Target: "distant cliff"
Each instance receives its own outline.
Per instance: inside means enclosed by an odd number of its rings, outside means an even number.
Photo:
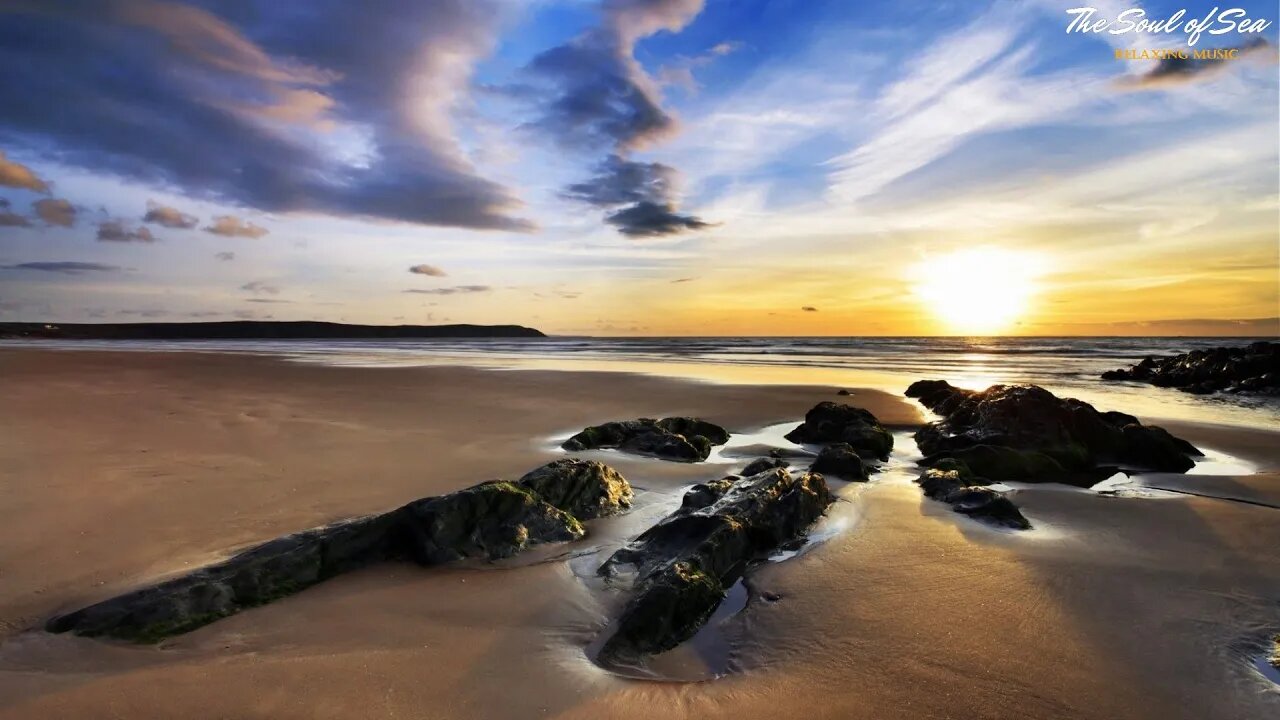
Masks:
[[[146,340],[295,339],[407,339],[430,338],[538,338],[546,336],[536,329],[515,325],[482,326],[461,324],[426,326],[404,325],[393,326],[361,325],[321,322],[228,321],[223,322],[170,323],[69,324],[57,323],[0,323],[0,338]]]

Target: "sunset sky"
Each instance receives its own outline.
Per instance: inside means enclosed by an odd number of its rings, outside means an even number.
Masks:
[[[1109,15],[1140,4],[1121,0],[994,2],[767,0],[410,0],[286,2],[0,1],[0,320],[101,322],[259,319],[397,323],[520,323],[551,333],[591,335],[1280,334],[1280,119],[1275,2],[1228,2],[1273,24],[1260,35],[1203,36],[1195,48],[1244,47],[1241,58],[1216,64],[1116,60],[1116,48],[1187,48],[1185,35],[1068,35],[1066,9],[1090,3]],[[1217,2],[1141,2],[1150,16],[1205,15]]]

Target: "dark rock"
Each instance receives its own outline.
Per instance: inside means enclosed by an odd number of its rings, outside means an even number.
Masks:
[[[861,458],[849,444],[841,442],[825,446],[811,466],[811,471],[828,475],[836,476],[846,480],[855,481],[866,481],[868,477],[867,470]]]
[[[849,396],[853,393],[845,389],[842,389],[835,393],[839,396]]]
[[[721,427],[699,419],[682,417],[672,417],[659,420],[644,418],[636,420],[611,422],[586,428],[564,442],[561,448],[571,451],[607,448],[615,448],[628,452],[684,462],[698,462],[707,458],[713,445],[721,445],[728,441],[729,433]]]
[[[178,578],[122,595],[50,620],[45,628],[54,634],[68,631],[87,636],[106,636],[140,642],[153,642],[197,628],[220,618],[297,592],[334,575],[388,558],[392,552],[392,529],[398,525],[401,511],[363,518],[272,540],[219,563]]]
[[[1126,369],[1112,370],[1102,373],[1102,380],[1143,382],[1162,387],[1178,388],[1193,394],[1209,394],[1214,392],[1280,394],[1280,343],[1261,341],[1242,347],[1220,347],[1196,350],[1182,354],[1160,358],[1149,357]]]
[[[806,413],[804,422],[784,437],[795,443],[824,445],[841,442],[846,443],[862,456],[886,460],[893,446],[893,437],[868,410],[831,402],[821,402]]]
[[[518,482],[533,491],[548,503],[583,520],[622,513],[631,507],[633,491],[626,479],[613,469],[601,462],[570,458],[566,458],[551,462],[524,475]]]
[[[975,476],[961,462],[949,461],[941,468],[928,468],[917,480],[927,497],[950,504],[955,511],[992,524],[1013,529],[1028,529],[1032,527],[1014,503],[1002,494],[986,487],[989,481]]]
[[[715,503],[725,495],[733,484],[742,478],[730,476],[719,480],[693,485],[683,496],[680,511],[686,513],[702,509]]]
[[[46,630],[148,642],[187,632],[226,616],[290,595],[338,574],[388,560],[411,559],[425,566],[466,558],[492,560],[509,557],[529,547],[543,543],[577,540],[585,531],[575,515],[544,500],[534,488],[547,492],[556,503],[593,516],[620,511],[630,502],[630,486],[614,470],[600,464],[568,459],[537,469],[517,483],[493,481],[441,496],[421,499],[383,514],[361,518],[278,538],[172,580],[137,590],[49,620]]]
[[[544,501],[529,488],[514,483],[494,481],[442,496],[415,501],[401,509],[407,515],[402,526],[408,555],[421,565],[439,564],[466,558],[493,560],[510,557],[532,545],[580,539],[585,533],[580,522],[572,515]]]
[[[1068,478],[1068,472],[1054,459],[1040,452],[993,445],[977,445],[945,452],[939,455],[926,456],[919,464],[928,467],[943,459],[953,459],[961,461],[977,475],[996,482],[1013,482],[1018,481],[1041,482],[1061,481]]]
[[[744,477],[749,477],[776,468],[787,468],[788,462],[780,458],[770,457],[768,458],[760,458],[753,461],[744,468],[741,474]]]
[[[942,457],[961,457],[983,468],[974,467],[975,473],[1000,480],[1059,481],[1073,473],[1091,474],[1099,465],[1126,464],[1161,471],[1183,472],[1195,464],[1188,456],[1201,454],[1193,446],[1156,427],[1141,425],[1134,417],[1118,412],[1101,413],[1085,402],[1070,398],[1062,399],[1035,385],[996,385],[981,392],[952,387],[943,381],[922,381],[913,384],[906,392],[944,419],[919,430],[915,436],[920,449],[931,460]],[[979,446],[990,446],[1007,450],[971,450]]]
[[[803,535],[808,526],[821,516],[833,499],[821,474],[793,475],[781,467],[746,478],[733,481],[717,500],[691,512],[683,508],[655,525],[612,556],[599,570],[602,575],[615,579],[633,576],[633,594],[600,655],[605,662],[630,662],[644,655],[666,651],[693,636],[720,604],[729,588],[740,578],[750,562]]]

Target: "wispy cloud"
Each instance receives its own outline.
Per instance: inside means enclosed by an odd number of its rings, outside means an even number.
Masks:
[[[415,274],[434,277],[444,277],[448,275],[444,270],[436,266],[428,264],[419,264],[410,267],[408,272]]]
[[[259,238],[267,234],[268,230],[251,222],[232,215],[225,215],[213,218],[212,223],[204,228],[205,232],[228,237],[236,237]]]
[[[486,285],[462,285],[449,287],[432,289],[409,289],[404,291],[404,293],[434,295],[444,295],[467,294],[491,292],[492,288]]]
[[[157,224],[166,227],[176,229],[192,229],[198,224],[198,218],[174,208],[150,201],[148,201],[147,210],[142,219],[145,222]]]
[[[108,220],[99,223],[96,234],[96,240],[103,242],[134,242],[152,243],[157,240],[148,227],[140,226],[132,229],[126,225],[124,221],[118,220]]]
[[[122,269],[116,266],[97,263],[70,261],[59,261],[55,262],[31,262],[0,266],[0,269],[13,270],[22,270],[66,274],[74,275],[99,272],[117,272]]]

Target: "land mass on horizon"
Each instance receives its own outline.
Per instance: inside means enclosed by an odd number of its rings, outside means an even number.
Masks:
[[[133,340],[271,339],[276,340],[309,339],[410,339],[433,338],[537,338],[546,337],[540,330],[518,325],[480,325],[462,324],[440,325],[366,325],[313,321],[222,321],[218,322],[103,323],[0,323],[0,338],[92,340],[96,339]]]

